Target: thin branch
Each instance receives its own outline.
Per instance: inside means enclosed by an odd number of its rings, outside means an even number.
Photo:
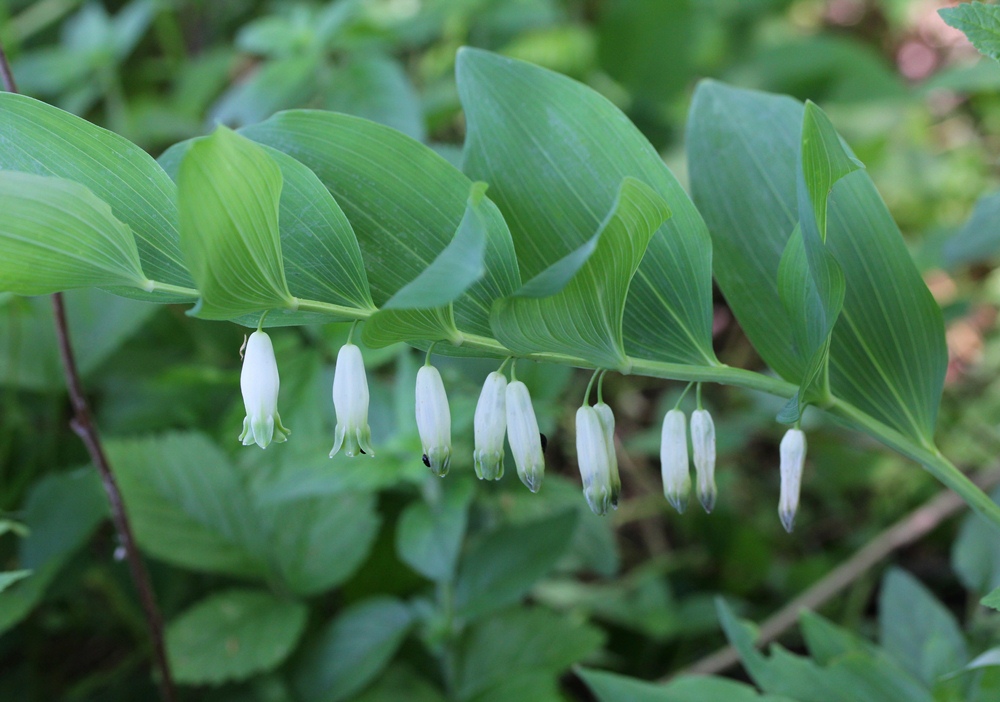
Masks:
[[[796,625],[802,610],[815,610],[829,601],[896,550],[917,541],[944,521],[960,512],[968,506],[960,496],[950,490],[944,490],[879,534],[851,557],[763,622],[760,626],[756,646],[761,647],[771,642]],[[703,658],[686,668],[663,678],[663,683],[678,674],[717,674],[739,663],[740,656],[734,647],[726,646]],[[1000,468],[984,472],[976,481],[980,488],[987,490],[1000,484]]]
[[[131,576],[139,596],[152,644],[154,664],[158,672],[158,682],[163,702],[176,702],[177,697],[165,650],[163,621],[155,597],[148,572],[138,550],[121,493],[109,464],[87,400],[83,390],[72,346],[62,294],[54,293],[52,298],[57,339],[69,395],[74,414],[70,424],[74,432],[80,437],[100,475],[109,502],[112,519],[127,561]],[[0,79],[6,92],[17,92],[8,59],[0,45]]]

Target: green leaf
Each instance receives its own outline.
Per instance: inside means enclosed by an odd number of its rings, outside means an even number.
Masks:
[[[401,560],[417,572],[434,581],[447,581],[453,576],[465,533],[468,507],[472,494],[471,483],[450,481],[439,504],[431,505],[423,501],[415,502],[407,507],[400,516],[396,533],[396,551]]]
[[[651,145],[617,108],[594,91],[566,77],[529,64],[464,47],[457,58],[457,80],[468,126],[464,169],[470,176],[490,183],[491,194],[510,226],[522,275],[530,279],[581,247],[592,238],[614,203],[623,179],[629,176],[642,181],[667,203],[673,215],[654,235],[629,290],[624,312],[623,335],[626,354],[658,360],[710,365],[716,363],[711,340],[711,242],[700,215]]]
[[[908,573],[898,569],[892,569],[885,576],[879,598],[879,638],[883,647],[903,667],[930,686],[943,676],[959,670],[970,660],[962,631],[954,617],[930,591]]]
[[[1000,252],[1000,193],[992,193],[978,199],[971,216],[961,229],[945,242],[942,252],[945,265],[950,268],[995,258]]]
[[[10,171],[0,171],[0,209],[4,214],[0,227],[0,244],[5,252],[0,262],[0,290],[23,295],[39,295],[75,288],[98,286],[128,286],[150,291],[153,286],[142,271],[134,239],[128,227],[114,217],[109,206],[82,185],[69,180]]]
[[[456,326],[451,304],[486,274],[485,260],[487,237],[485,183],[473,183],[469,197],[466,211],[452,240],[418,276],[398,290],[383,306],[381,310],[369,318],[363,328],[363,339],[370,347],[382,347],[396,342],[417,339],[433,341],[449,340],[457,345],[461,343],[462,337]]]
[[[576,526],[577,516],[575,512],[566,512],[552,517],[523,524],[502,526],[483,537],[462,559],[455,585],[455,606],[458,611],[469,617],[502,608],[517,601],[534,583],[551,569],[569,546]]]
[[[1000,587],[1000,543],[997,539],[995,527],[977,514],[972,513],[965,517],[957,537],[952,544],[951,559],[952,568],[967,588],[978,593],[986,593]],[[1000,488],[990,494],[994,502],[1000,503]]]
[[[308,611],[302,603],[278,599],[266,592],[255,590],[229,590],[213,594],[184,612],[170,623],[166,631],[167,653],[175,679],[180,683],[217,685],[228,680],[243,680],[254,674],[271,670],[278,666],[293,650],[305,627]]]
[[[136,538],[143,550],[153,557],[184,568],[249,577],[260,577],[268,572],[261,527],[244,487],[225,456],[213,442],[198,434],[170,434],[157,438],[107,442],[107,453],[124,498]]]
[[[296,667],[294,679],[295,687],[301,698],[316,702],[338,702],[353,696],[379,675],[391,659],[414,622],[406,604],[392,598],[380,597],[366,600],[351,606],[338,615],[309,646]]]
[[[150,156],[126,139],[51,106],[21,95],[0,92],[0,159],[0,170],[11,170],[64,178],[79,183],[110,206],[113,216],[129,227],[135,238],[142,270],[153,280],[179,286],[193,287],[180,252],[177,219],[176,190],[169,178]],[[161,302],[190,301],[191,297],[181,294],[148,293],[129,288],[114,291],[133,297]]]
[[[1000,586],[981,599],[981,603],[982,605],[993,609],[1000,610]]]
[[[17,570],[13,571],[8,571],[0,572],[0,594],[7,590],[10,586],[19,581],[24,579],[32,574],[32,570]]]
[[[315,111],[288,111],[241,131],[251,139],[284,151],[311,169],[334,196],[353,226],[365,262],[373,300],[378,307],[384,305],[405,283],[415,280],[453,240],[466,213],[472,182],[429,148],[389,128],[346,115]],[[494,300],[513,293],[522,284],[510,236],[502,216],[489,198],[482,198],[478,213],[486,228],[485,275],[454,301],[454,326],[459,332],[490,337],[489,313]],[[433,310],[411,319],[412,331],[404,332],[411,339],[452,338],[453,327],[446,314]],[[461,352],[443,344],[438,353]]]
[[[626,699],[632,702],[793,702],[790,698],[759,694],[755,689],[745,684],[717,677],[680,677],[665,685],[647,682],[601,670],[577,668],[576,673],[586,684],[599,702],[619,702]]]
[[[794,328],[778,293],[778,268],[790,235],[798,224],[797,165],[804,113],[803,105],[788,98],[732,88],[706,80],[697,89],[689,123],[688,141],[692,192],[713,233],[717,281],[745,332],[766,362],[783,377],[798,384],[807,373],[810,357],[797,351]],[[836,181],[829,198],[826,246],[843,271],[846,288],[843,310],[834,327],[830,344],[830,387],[833,394],[924,445],[930,445],[947,362],[941,312],[917,272],[897,228],[865,171],[856,171]]]
[[[591,254],[585,258],[575,252],[568,255],[571,263],[559,262],[527,283],[517,295],[499,300],[495,305],[491,320],[496,338],[516,353],[525,354],[538,351],[553,351],[582,357],[600,367],[628,370],[629,365],[622,336],[622,319],[630,284],[651,239],[671,213],[664,200],[651,188],[635,178],[628,177],[622,182],[617,199],[600,227]],[[557,289],[558,281],[570,276],[561,289]],[[570,273],[571,266],[581,263],[578,269]],[[549,296],[537,297],[538,292]],[[589,241],[583,248],[591,248]]]
[[[996,60],[1000,60],[1000,7],[979,2],[965,2],[952,7],[940,9],[938,13],[947,24],[963,32],[979,52]]]
[[[721,597],[717,602],[721,624],[731,644],[738,650],[744,666],[752,679],[766,694],[785,695],[800,702],[884,702],[888,700],[905,700],[909,702],[932,702],[933,698],[929,690],[883,654],[875,656],[860,650],[854,650],[837,657],[826,666],[820,665],[810,659],[794,655],[778,645],[772,645],[769,658],[755,648],[756,629],[751,625],[738,620]]]
[[[497,614],[472,626],[466,634],[461,645],[462,656],[457,675],[457,694],[460,700],[468,700],[502,684],[514,675],[520,676],[532,673],[543,673],[554,679],[566,668],[600,648],[604,637],[600,630],[592,626],[576,622],[566,617],[541,608],[511,610]]]
[[[317,87],[318,55],[284,57],[264,62],[253,74],[227,91],[217,102],[210,111],[213,122],[219,122],[229,125],[246,125],[256,123],[268,117],[277,111],[302,105],[315,93]]]
[[[194,311],[200,318],[227,319],[237,316],[277,308],[295,309],[296,303],[286,284],[278,226],[278,204],[283,181],[280,168],[261,147],[222,126],[212,136],[196,140],[183,157],[178,175],[178,197],[180,212],[182,249],[201,296],[201,303]]]
[[[403,698],[408,702],[446,702],[446,698],[442,692],[424,677],[419,674],[409,665],[396,663],[389,666],[363,694],[355,698],[352,702],[397,702]]]

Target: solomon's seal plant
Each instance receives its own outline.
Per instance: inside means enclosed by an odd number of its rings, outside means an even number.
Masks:
[[[256,124],[178,143],[155,161],[133,144],[56,108],[16,94],[0,94],[0,292],[31,295],[89,286],[149,302],[189,304],[192,315],[254,327],[266,311],[266,327],[356,322],[367,349],[401,342],[447,355],[522,359],[687,382],[727,384],[776,395],[785,401],[777,421],[798,427],[804,412],[825,412],[918,462],[988,518],[1000,525],[1000,509],[935,447],[934,430],[947,360],[942,319],[870,177],[817,105],[704,80],[695,92],[687,136],[691,198],[638,130],[612,103],[580,83],[533,65],[479,50],[463,49],[457,58],[457,82],[467,127],[461,171],[412,137],[363,119],[323,111],[288,110]],[[537,492],[544,474],[543,442],[527,385],[513,377],[508,384],[499,370],[486,379],[476,413],[474,455],[451,455],[450,413],[439,373],[428,365],[418,373],[417,414],[421,442],[432,470],[472,468],[485,480],[502,476],[504,430],[520,480]],[[368,387],[360,348],[349,341],[339,352],[332,392],[337,424],[332,454],[371,455]],[[618,491],[611,408],[601,402],[578,412],[579,455],[591,505],[606,512]],[[263,326],[250,340],[242,384],[249,417],[242,438],[264,446],[287,435],[276,414],[277,375]],[[723,364],[716,356],[712,340],[713,277],[744,331],[772,372],[760,373]],[[677,406],[663,418],[662,471],[666,498],[681,511],[690,487],[685,417]],[[712,418],[699,407],[689,422],[699,499],[708,511],[716,501]],[[794,428],[782,450],[782,519],[788,527],[794,514],[805,438]]]

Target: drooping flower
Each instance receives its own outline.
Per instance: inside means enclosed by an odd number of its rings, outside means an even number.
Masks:
[[[500,480],[504,471],[504,438],[506,431],[506,398],[507,380],[502,372],[494,371],[486,379],[477,404],[474,421],[474,435],[475,439],[474,462],[476,474],[480,479],[491,480]]]
[[[611,493],[611,503],[613,508],[617,509],[621,488],[621,483],[618,465],[614,435],[615,422],[614,415],[609,405],[603,402],[599,402],[593,406],[601,422],[608,454],[609,473]]]
[[[693,460],[696,472],[698,498],[706,512],[710,513],[714,507],[717,495],[715,479],[716,448],[714,423],[708,411],[703,409],[698,409],[693,412],[690,420]]]
[[[680,410],[674,409],[667,412],[664,418],[661,437],[661,470],[664,494],[668,501],[679,513],[683,513],[687,505],[691,487],[685,414]]]
[[[330,453],[331,459],[344,446],[347,457],[353,457],[360,453],[375,456],[370,444],[370,429],[368,423],[369,393],[364,363],[360,350],[356,345],[349,342],[339,350],[335,371],[332,393],[337,420],[335,432],[335,442]]]
[[[793,529],[799,500],[801,481],[807,447],[804,433],[800,430],[794,428],[787,431],[780,444],[780,488],[779,515],[784,528],[790,533]]]
[[[423,448],[423,461],[435,474],[441,477],[446,475],[450,466],[451,446],[451,417],[447,396],[440,373],[436,368],[430,365],[424,365],[418,371],[416,381],[416,421]]]
[[[265,332],[259,330],[252,333],[247,341],[241,374],[241,389],[247,416],[244,420],[242,433],[239,438],[245,446],[255,443],[263,449],[267,447],[271,441],[283,443],[291,432],[282,425],[277,408],[277,401],[279,390],[279,376],[272,343],[269,337]]]
[[[598,413],[593,407],[583,406],[576,411],[576,431],[577,457],[583,485],[584,496],[594,514],[605,515],[614,504],[609,455],[604,427]]]
[[[528,390],[523,382],[513,380],[507,386],[505,395],[508,438],[520,480],[533,492],[537,492],[540,488],[544,474],[544,461],[542,440]]]

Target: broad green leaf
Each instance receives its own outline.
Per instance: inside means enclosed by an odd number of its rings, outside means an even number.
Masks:
[[[391,58],[375,53],[368,55],[351,55],[335,71],[326,92],[326,109],[365,118],[391,127],[419,141],[427,139],[420,97],[402,66]]]
[[[22,521],[30,532],[19,544],[19,564],[22,569],[30,570],[32,575],[11,584],[0,596],[0,635],[27,616],[42,599],[48,587],[58,575],[69,557],[88,541],[101,521],[107,516],[107,503],[96,471],[88,467],[70,472],[50,475],[41,479],[30,489],[22,510]]]
[[[468,505],[472,496],[471,483],[451,481],[441,501],[434,506],[420,500],[413,503],[401,513],[396,532],[396,551],[401,560],[417,572],[434,581],[447,581],[453,576],[466,529]]]
[[[599,702],[619,702],[626,700],[633,702],[795,702],[789,698],[759,694],[754,688],[745,684],[718,677],[680,677],[665,685],[648,682],[601,670],[582,668],[577,668],[576,673],[583,680]]]
[[[330,191],[351,222],[365,261],[373,300],[378,307],[384,305],[405,283],[415,280],[453,240],[466,213],[472,182],[429,148],[389,128],[365,120],[334,113],[314,111],[288,111],[241,131],[250,138],[283,151],[310,168]],[[521,282],[511,238],[502,216],[489,198],[483,198],[479,214],[486,228],[485,275],[453,302],[455,325],[460,333],[490,336],[489,313],[494,301],[519,289]],[[448,324],[445,315],[437,314],[431,320],[424,315],[414,326],[412,339],[428,339],[428,328]],[[462,353],[446,344],[438,347],[440,353]]]
[[[223,319],[278,308],[295,308],[296,304],[286,284],[278,226],[278,204],[283,182],[280,169],[261,147],[222,126],[212,136],[196,140],[183,157],[178,175],[178,197],[180,213],[182,249],[201,296],[201,304],[194,310],[198,316],[210,319]]]
[[[457,675],[457,696],[463,700],[472,699],[513,677],[535,672],[546,674],[553,679],[568,667],[592,653],[601,646],[604,637],[600,630],[542,608],[512,610],[497,614],[472,626],[465,635],[460,648],[462,655]]]
[[[11,171],[0,171],[0,211],[4,212],[0,226],[0,241],[4,254],[0,262],[0,290],[23,295],[40,295],[74,288],[104,286],[128,286],[150,291],[153,286],[142,271],[134,239],[128,227],[114,217],[109,206],[82,185],[69,180]]]
[[[166,631],[166,647],[172,671],[177,682],[189,684],[218,684],[232,680],[243,680],[254,674],[271,670],[281,663],[293,650],[305,627],[308,611],[305,605],[294,601],[278,599],[269,593],[257,590],[229,590],[213,594],[184,612],[169,624]]]
[[[343,211],[313,172],[294,159],[276,149],[264,147],[266,152],[280,167],[283,182],[279,201],[278,220],[282,257],[288,289],[293,296],[364,310],[374,309],[362,258],[354,232]],[[265,327],[330,321],[330,315],[288,310],[265,318]],[[160,156],[158,162],[171,177],[176,179],[181,162],[195,140],[188,140],[174,145]],[[260,315],[249,315],[238,320],[250,326],[256,326]]]
[[[840,656],[853,652],[861,652],[877,655],[877,648],[874,644],[814,613],[804,609],[800,614],[799,620],[801,631],[811,658],[820,665],[827,665],[833,662]]]
[[[157,438],[108,442],[107,449],[110,462],[120,486],[137,540],[144,551],[154,557],[184,568],[249,577],[262,576],[268,572],[261,528],[244,488],[228,461],[215,444],[199,434],[173,434]]]
[[[778,267],[790,235],[798,224],[797,165],[804,112],[802,104],[788,98],[732,88],[708,80],[698,87],[689,122],[688,140],[692,193],[708,222],[714,242],[717,281],[745,332],[766,362],[782,376],[796,384],[806,375],[809,358],[796,352],[795,333],[778,291]],[[830,345],[830,386],[833,394],[919,442],[930,444],[947,361],[941,313],[917,272],[897,228],[865,171],[856,171],[835,181],[828,202],[827,248],[843,271],[846,291],[842,312],[834,327]]]
[[[6,571],[0,572],[0,593],[2,593],[8,589],[11,585],[28,577],[32,574],[32,570],[17,570],[13,571]]]
[[[656,231],[632,282],[624,312],[623,335],[626,354],[658,360],[710,365],[716,363],[711,340],[711,243],[702,218],[652,146],[616,107],[592,90],[568,78],[533,65],[465,47],[459,53],[456,76],[468,126],[464,170],[472,177],[490,183],[490,193],[509,223],[523,277],[532,278],[581,247],[592,238],[615,201],[623,179],[630,176],[643,182],[665,201],[674,215]]]
[[[0,385],[47,391],[63,388],[65,383],[56,339],[51,299],[44,297],[13,297],[0,303]],[[64,299],[70,331],[74,342],[78,369],[84,377],[95,371],[124,343],[134,336],[160,307],[113,295],[97,289],[79,289],[65,292]]]
[[[962,631],[954,617],[931,592],[911,575],[899,569],[891,569],[883,580],[879,600],[879,639],[882,646],[903,667],[930,686],[941,677],[959,670],[970,660]]]
[[[946,24],[963,32],[979,52],[996,60],[1000,60],[1000,7],[979,2],[965,2],[955,6],[937,10]]]
[[[630,284],[651,239],[670,213],[666,203],[653,189],[636,179],[629,177],[623,181],[611,210],[600,226],[592,252],[583,262],[576,252],[569,254],[572,264],[554,263],[555,272],[544,271],[530,281],[515,296],[499,300],[495,305],[491,320],[496,338],[516,353],[551,351],[579,356],[599,366],[627,370],[629,366],[622,336],[622,319]],[[556,279],[565,277],[571,266],[582,263],[561,288],[554,292]],[[535,297],[539,291],[547,297]]]
[[[149,155],[127,140],[63,111],[27,97],[10,93],[0,93],[0,143],[5,145],[0,151],[0,170],[11,170],[58,177],[78,182],[110,206],[113,215],[130,229],[135,238],[142,269],[151,280],[192,288],[191,278],[185,267],[179,246],[175,187],[168,177]],[[161,302],[188,301],[192,298],[182,294],[138,291],[129,288],[114,290],[130,296]]]
[[[872,655],[864,651],[856,650],[843,654],[824,667],[809,659],[792,654],[778,645],[772,645],[769,657],[755,648],[756,629],[751,625],[738,620],[721,598],[717,603],[721,624],[731,644],[738,650],[744,666],[752,679],[765,693],[786,696],[800,702],[884,702],[888,700],[905,700],[909,702],[932,702],[934,698],[926,687],[884,655]]]
[[[950,268],[995,258],[1000,252],[1000,193],[991,193],[980,198],[976,203],[971,216],[961,229],[947,240],[942,251],[945,265]]]
[[[515,602],[552,568],[568,547],[576,526],[576,512],[566,512],[555,516],[522,524],[502,526],[486,535],[468,551],[461,562],[455,586],[455,608],[465,616],[473,616],[502,608]]]
[[[485,183],[473,183],[469,196],[466,211],[452,240],[418,276],[400,289],[383,305],[381,310],[369,318],[363,328],[363,338],[370,347],[381,347],[396,342],[417,339],[432,341],[449,340],[458,346],[463,338],[456,327],[451,304],[486,274],[485,256],[488,236],[486,218]]]
[[[360,696],[353,698],[353,702],[397,702],[403,698],[408,702],[447,702],[443,691],[433,684],[424,676],[417,673],[411,665],[395,663],[388,667],[368,689]]]
[[[408,607],[398,600],[384,597],[365,600],[350,607],[339,614],[308,647],[296,666],[294,677],[295,687],[301,698],[316,702],[340,702],[357,693],[376,677],[390,661],[412,625],[413,619]]]
[[[277,111],[303,105],[315,92],[317,87],[318,55],[293,56],[267,61],[260,65],[252,75],[229,89],[210,110],[213,121],[233,126],[253,124],[265,119]]]

